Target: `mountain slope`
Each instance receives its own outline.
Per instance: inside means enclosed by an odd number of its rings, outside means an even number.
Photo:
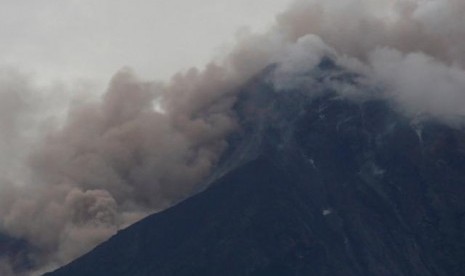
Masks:
[[[18,275],[23,275],[26,271],[34,266],[34,261],[29,254],[35,250],[30,244],[23,240],[0,234],[0,274],[10,274],[14,273]],[[10,265],[6,266],[3,266],[3,262]]]
[[[465,133],[433,120],[412,120],[402,115],[386,101],[373,99],[355,100],[342,97],[335,90],[323,87],[313,94],[302,88],[284,93],[275,90],[266,79],[267,73],[253,80],[243,88],[236,108],[243,131],[230,138],[232,145],[207,190],[167,210],[149,217],[124,230],[86,255],[47,276],[95,275],[352,275],[465,275],[465,259]],[[342,72],[325,59],[320,65],[317,73],[325,78],[336,78],[343,82],[353,82],[356,76]]]

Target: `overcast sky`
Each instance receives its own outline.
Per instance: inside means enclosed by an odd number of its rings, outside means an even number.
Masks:
[[[39,80],[48,82],[53,79],[73,79],[77,78],[107,80],[116,71],[124,66],[130,66],[142,77],[150,79],[166,79],[174,73],[191,66],[200,66],[222,51],[232,41],[237,30],[246,26],[258,31],[262,30],[273,23],[275,14],[283,10],[290,0],[115,0],[0,0],[0,36],[2,40],[0,47],[0,66],[15,66],[24,71],[35,73]]]

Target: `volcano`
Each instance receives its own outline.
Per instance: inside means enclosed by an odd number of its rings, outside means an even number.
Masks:
[[[244,275],[262,276],[284,275],[355,275],[465,275],[465,132],[426,116],[413,118],[402,113],[388,100],[371,97],[346,97],[332,86],[327,86],[328,81],[357,86],[359,76],[343,70],[326,57],[311,73],[312,85],[303,85],[284,91],[277,90],[268,80],[275,70],[273,65],[241,87],[235,108],[241,129],[229,138],[230,147],[205,185],[204,190],[166,210],[152,215],[123,230],[90,252],[46,276],[111,275],[119,276]]]

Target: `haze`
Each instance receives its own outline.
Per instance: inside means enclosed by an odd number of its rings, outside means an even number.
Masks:
[[[220,55],[234,39],[234,35],[239,29],[247,27],[257,32],[266,29],[274,22],[274,15],[283,10],[290,0],[247,0],[231,1],[205,0],[188,1],[184,0],[79,0],[61,1],[55,0],[20,1],[16,0],[1,0],[0,19],[0,36],[2,40],[0,47],[0,64],[18,67],[22,70],[35,75],[41,81],[86,79],[97,81],[103,86],[113,74],[123,66],[130,66],[141,76],[148,79],[166,79],[178,71],[195,66],[201,67],[216,55]]]

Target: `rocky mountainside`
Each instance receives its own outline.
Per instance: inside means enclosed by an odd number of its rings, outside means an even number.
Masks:
[[[333,276],[388,275],[465,275],[465,133],[429,118],[413,119],[403,115],[387,101],[373,98],[350,99],[323,85],[328,78],[342,82],[355,82],[357,77],[338,68],[328,60],[324,60],[317,69],[314,86],[278,92],[266,79],[273,68],[252,80],[242,88],[236,107],[242,130],[230,138],[231,146],[212,178],[208,189],[165,211],[152,215],[119,233],[87,254],[66,266],[46,275],[50,276],[105,275],[135,276],[142,275],[172,276],[191,275],[264,275],[329,275]]]

